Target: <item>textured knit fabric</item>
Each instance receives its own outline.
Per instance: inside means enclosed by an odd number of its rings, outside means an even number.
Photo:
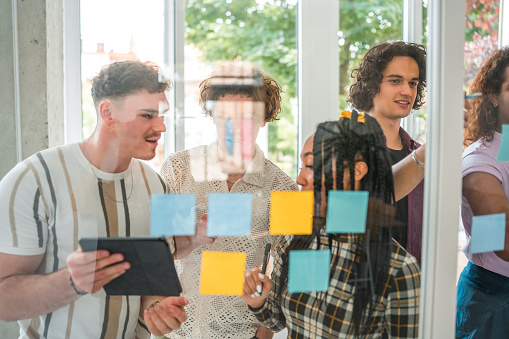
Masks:
[[[499,151],[501,139],[501,134],[494,131],[494,137],[491,142],[487,142],[482,139],[473,143],[464,151],[462,161],[463,177],[475,172],[480,172],[490,174],[497,178],[501,183],[506,196],[509,197],[509,162],[497,162],[496,159]],[[466,243],[462,249],[468,260],[476,265],[509,278],[509,263],[501,259],[493,252],[487,252],[472,254],[470,249],[471,241],[472,211],[465,196],[462,195],[462,208],[461,206],[462,218],[466,236]]]
[[[299,190],[295,182],[265,157],[257,145],[255,155],[245,175],[232,186],[230,193],[253,193],[253,208],[251,232],[250,237],[227,237],[217,238],[213,244],[198,246],[185,259],[175,261],[180,274],[183,294],[191,303],[185,307],[188,319],[179,329],[170,334],[170,338],[252,338],[260,325],[254,316],[239,296],[200,295],[199,289],[202,251],[213,251],[242,252],[247,254],[246,269],[262,265],[264,248],[267,243],[275,243],[277,238],[269,235],[269,223],[270,195],[272,191],[280,191]],[[223,172],[217,154],[217,143],[207,146],[202,146],[174,154],[167,158],[161,169],[161,173],[173,190],[178,193],[195,193],[197,201],[196,222],[207,212],[208,193],[229,193],[226,180],[227,176]]]
[[[145,236],[149,234],[149,206],[151,193],[165,193],[168,188],[160,176],[142,162],[133,159],[125,172],[112,174],[103,172],[91,166],[76,143],[40,152],[20,163],[4,177],[0,184],[0,252],[21,256],[45,254],[37,274],[47,274],[65,267],[67,256],[78,248],[78,240],[83,237],[116,237]],[[150,337],[149,333],[139,325],[140,296],[107,296],[103,289],[96,293],[82,296],[74,302],[51,313],[34,318],[20,321],[21,338],[121,338]]]
[[[309,249],[331,250],[331,278],[328,292],[296,293],[288,293],[288,286],[282,272],[284,261],[287,256],[286,249],[292,240],[292,236],[285,236],[277,249],[272,277],[273,287],[264,305],[254,313],[260,322],[266,327],[275,332],[288,328],[288,338],[354,338],[352,319],[355,288],[351,280],[356,247],[349,239],[349,235],[342,235],[339,240],[331,239],[331,248],[329,244],[329,236],[322,230],[319,248],[316,238]],[[376,290],[374,299],[375,311],[365,322],[370,327],[364,326],[363,332],[367,330],[370,333],[358,338],[380,338],[383,331],[387,331],[390,338],[416,338],[418,334],[419,302],[419,288],[420,270],[415,258],[409,254],[397,243],[393,242],[390,264],[383,278],[384,285]]]
[[[422,242],[423,209],[424,183],[423,179],[408,195],[408,216],[407,237],[406,250],[416,258],[419,265],[421,264]],[[420,147],[419,143],[412,139],[404,129],[400,127],[399,133],[408,155],[414,150]]]

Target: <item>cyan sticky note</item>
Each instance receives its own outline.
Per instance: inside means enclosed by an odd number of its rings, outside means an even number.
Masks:
[[[336,191],[331,190],[328,195],[327,208],[326,231],[328,233],[364,233],[366,228],[367,211],[369,198],[369,191]]]
[[[509,125],[505,124],[503,125],[502,126],[502,133],[499,151],[498,155],[496,160],[499,162],[508,161],[509,161]]]
[[[208,198],[207,232],[207,236],[211,237],[230,236],[249,236],[251,232],[252,208],[253,197],[251,193],[209,193]]]
[[[471,241],[471,253],[478,253],[496,251],[504,249],[506,228],[506,218],[505,213],[496,214],[477,216],[473,216],[472,220]]]
[[[150,219],[150,234],[153,236],[186,236],[195,234],[196,210],[196,198],[195,194],[151,194]]]
[[[329,287],[330,257],[330,250],[293,250],[289,252],[288,293],[318,292],[323,291],[327,291]]]

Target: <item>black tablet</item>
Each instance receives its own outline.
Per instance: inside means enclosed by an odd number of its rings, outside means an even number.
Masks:
[[[126,261],[130,262],[131,268],[122,275],[116,278],[104,286],[106,293],[110,295],[135,295],[146,296],[150,295],[167,296],[179,296],[182,290],[176,271],[174,264],[173,257],[165,238],[131,237],[126,238],[83,238],[78,241],[83,251],[95,251],[99,249],[105,249],[112,253],[122,253]]]

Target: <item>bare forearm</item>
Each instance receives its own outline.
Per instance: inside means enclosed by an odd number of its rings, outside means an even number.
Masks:
[[[52,312],[67,305],[76,300],[79,296],[74,293],[70,287],[67,274],[67,269],[63,269],[54,273],[47,275],[16,275],[8,277],[0,281],[0,319],[4,321],[13,321],[35,317]]]
[[[396,202],[408,195],[424,178],[424,168],[419,165],[412,159],[412,155],[408,155],[404,159],[392,166]],[[425,144],[416,150],[417,159],[424,163],[425,155]]]

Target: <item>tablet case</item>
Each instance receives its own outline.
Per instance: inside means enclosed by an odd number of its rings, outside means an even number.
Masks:
[[[122,253],[126,261],[130,262],[131,268],[122,275],[114,279],[103,287],[105,291],[108,295],[136,295],[147,296],[151,295],[166,296],[179,296],[182,290],[174,264],[173,257],[165,238],[131,237],[127,238],[83,238],[78,241],[84,251],[94,251],[100,249],[105,249],[112,253]]]

